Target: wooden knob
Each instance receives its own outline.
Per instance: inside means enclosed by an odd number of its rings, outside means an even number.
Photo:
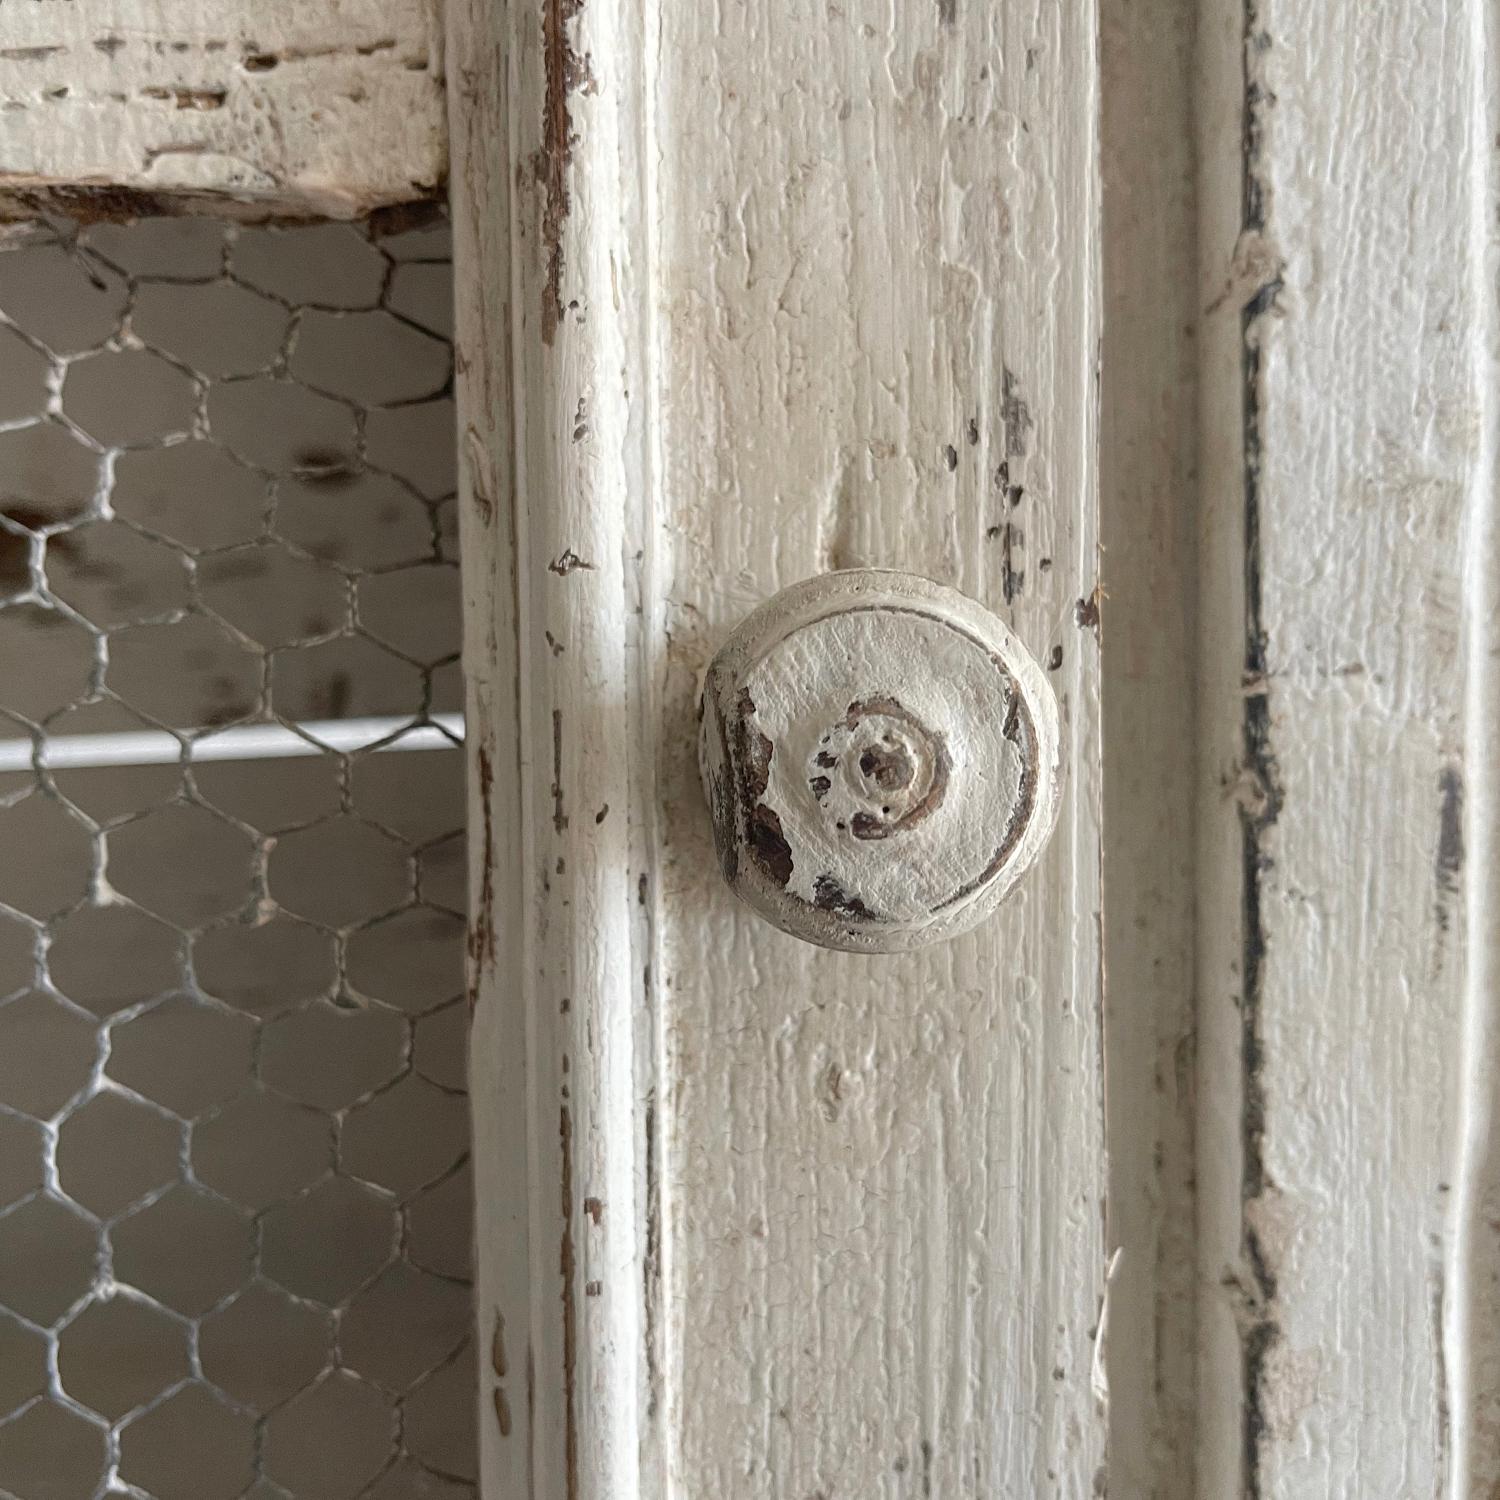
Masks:
[[[699,752],[721,868],[731,888],[777,927],[821,947],[864,952],[897,952],[954,936],[986,917],[1036,859],[1052,827],[1058,801],[1059,741],[1057,701],[1042,669],[1003,621],[957,591],[911,574],[851,569],[814,578],[784,590],[744,620],[713,659],[704,683]]]

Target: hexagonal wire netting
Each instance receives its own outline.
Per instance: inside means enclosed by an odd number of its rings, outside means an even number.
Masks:
[[[125,1495],[163,1500],[471,1496],[474,1470],[465,1001],[461,999],[464,863],[448,248],[441,224],[380,237],[349,226],[250,229],[185,218],[54,233],[0,253],[0,1495],[36,1500]]]

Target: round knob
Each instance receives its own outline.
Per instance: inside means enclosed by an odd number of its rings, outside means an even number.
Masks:
[[[1055,818],[1059,770],[1058,710],[1045,673],[1008,626],[958,591],[910,574],[853,569],[811,579],[787,589],[750,614],[717,653],[704,679],[699,762],[724,877],[734,891],[776,926],[816,945],[849,951],[893,952],[944,939],[972,927],[993,909],[1038,856]]]

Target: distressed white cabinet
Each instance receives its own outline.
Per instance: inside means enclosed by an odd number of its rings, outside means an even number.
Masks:
[[[456,256],[471,266],[460,311],[473,695],[478,1094],[494,1101],[482,1140],[480,1302],[494,1347],[483,1463],[494,1496],[1090,1494],[1104,1456],[1105,1423],[1091,1378],[1105,1261],[1100,1009],[1096,402],[1098,318],[1097,63],[1091,7],[923,6],[904,13],[799,1],[774,7],[455,5],[450,11]],[[721,884],[697,764],[699,677],[733,625],[786,584],[849,566],[897,567],[955,585],[998,613],[1048,671],[1063,713],[1058,829],[1035,869],[997,916],[952,944],[878,957],[815,950],[760,921]]]
[[[122,102],[107,37],[171,29],[152,6],[79,2],[0,15],[6,190],[21,207],[112,204],[101,183],[263,209],[363,211],[447,172],[455,225],[474,913],[471,937],[483,1475],[487,1500],[1115,1496],[1129,1500],[1491,1497],[1500,1481],[1500,1171],[1494,1150],[1497,597],[1496,18],[1486,1],[932,0],[894,8],[857,0],[457,0],[381,13],[336,3],[209,17],[240,49],[194,71],[149,50]],[[957,588],[995,613],[1041,666],[1058,706],[1057,831],[1004,906],[951,943],[881,956],[814,949],[760,921],[720,880],[697,764],[699,678],[738,621],[788,584],[849,568],[899,568]],[[70,61],[87,98],[48,116],[28,68]],[[331,102],[277,92],[303,66]],[[200,123],[199,72],[223,95]]]

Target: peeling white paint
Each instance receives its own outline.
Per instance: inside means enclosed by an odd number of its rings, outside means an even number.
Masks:
[[[509,1358],[482,1395],[484,1470],[491,1493],[564,1500],[730,1495],[738,1498],[1092,1494],[1105,1447],[1090,1371],[1104,1274],[1095,389],[1098,324],[1094,9],[931,3],[875,13],[813,0],[744,8],[571,1],[498,15],[481,0],[451,6],[455,192],[465,504],[476,846],[475,1080],[483,1322],[503,1317]],[[734,624],[785,586],[839,567],[894,567],[952,584],[1002,618],[1051,679],[1066,767],[1054,837],[993,919],[943,945],[880,958],[797,944],[737,903],[719,878],[696,765],[698,681]]]
[[[1202,515],[1199,846],[1199,1494],[1332,1499],[1491,1495],[1500,1477],[1496,1414],[1496,1148],[1469,1128],[1495,1088],[1491,987],[1496,917],[1467,901],[1473,788],[1494,783],[1493,718],[1465,683],[1494,681],[1493,530],[1495,381],[1494,7],[1434,0],[1354,9],[1239,0],[1206,7],[1200,100]],[[1461,1244],[1472,1275],[1455,1277]]]
[[[71,0],[67,3],[29,3],[6,4],[0,14],[0,203],[17,213],[40,206],[128,205],[127,192],[164,199],[202,194],[221,204],[238,200],[263,212],[350,217],[386,204],[432,196],[445,180],[446,150],[442,39],[436,0],[263,0],[197,0],[189,7],[166,0]]]

